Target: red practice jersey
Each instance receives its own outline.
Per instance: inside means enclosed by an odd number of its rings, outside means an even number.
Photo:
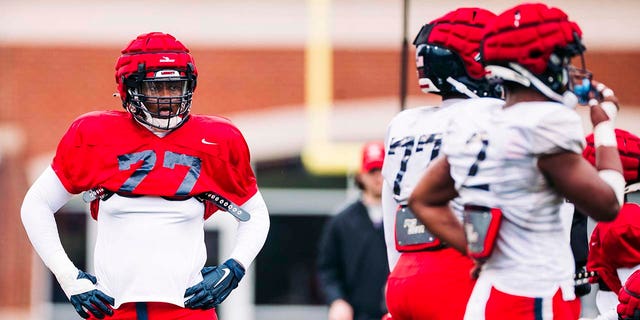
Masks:
[[[97,187],[102,187],[110,191],[136,195],[159,196],[191,196],[206,192],[213,192],[241,205],[257,192],[256,179],[251,167],[248,147],[240,131],[227,119],[215,116],[193,115],[180,127],[163,137],[159,137],[136,122],[127,111],[101,111],[84,114],[74,121],[59,143],[52,167],[68,191],[75,194]]]

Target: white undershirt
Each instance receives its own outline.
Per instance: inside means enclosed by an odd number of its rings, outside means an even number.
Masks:
[[[183,306],[185,289],[203,280],[199,271],[204,265],[205,260],[203,204],[192,198],[185,201],[171,201],[155,197],[126,198],[114,195],[108,201],[101,201],[98,219],[98,230],[94,259],[99,288],[116,299],[116,309],[121,303],[139,301],[161,301]],[[74,196],[67,192],[52,168],[48,167],[30,188],[25,197],[21,213],[24,226],[36,251],[55,275],[77,271],[62,248],[53,214]],[[268,211],[261,194],[258,192],[241,207],[251,213],[251,220],[238,224],[235,245],[230,256],[248,268],[264,244],[269,228]]]

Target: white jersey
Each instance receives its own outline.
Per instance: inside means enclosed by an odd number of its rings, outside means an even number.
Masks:
[[[106,201],[101,201],[97,222],[98,228],[94,256],[96,277],[99,279],[98,288],[112,297],[117,297],[115,308],[125,302],[148,301],[158,301],[171,303],[180,306],[184,305],[184,293],[187,288],[200,282],[202,278],[200,271],[205,264],[207,255],[204,240],[204,204],[193,198],[183,201],[172,201],[157,197],[147,197],[127,198],[115,194]]]
[[[468,204],[500,208],[503,213],[503,219],[493,253],[484,266],[480,276],[484,282],[488,281],[499,290],[510,294],[531,297],[550,296],[561,287],[565,299],[572,299],[574,266],[572,252],[561,222],[560,211],[564,199],[549,184],[537,166],[537,159],[543,155],[565,152],[582,153],[584,141],[581,119],[573,110],[554,102],[534,102],[520,103],[503,109],[501,103],[476,108],[477,101],[469,101],[468,112],[458,113],[444,138],[443,151],[448,158],[457,191],[463,204]]]
[[[172,201],[157,197],[124,197],[114,194],[108,200],[100,201],[97,222],[97,231],[94,258],[95,273],[98,282],[96,287],[115,299],[115,308],[126,302],[165,302],[183,306],[185,290],[202,280],[201,269],[204,265],[207,257],[204,239],[204,204],[192,198],[182,201]],[[22,220],[30,240],[43,261],[56,275],[66,279],[70,272],[74,277],[77,270],[64,251],[57,231],[54,215],[73,195],[68,193],[52,168],[48,167],[27,192],[21,211]],[[234,247],[229,256],[248,269],[265,242],[269,228],[268,211],[260,192],[258,191],[240,207],[251,214],[251,219],[238,224]]]
[[[382,170],[385,183],[391,188],[395,202],[399,204],[405,204],[429,163],[439,155],[441,148],[443,135],[450,120],[449,106],[464,99],[449,99],[444,101],[441,106],[427,106],[404,110],[394,117],[388,126],[385,141],[386,155]]]
[[[396,250],[394,232],[396,211],[399,205],[406,203],[414,188],[422,176],[428,164],[440,154],[443,135],[450,121],[452,114],[450,106],[465,99],[447,99],[442,102],[441,106],[430,106],[420,107],[404,110],[395,116],[388,125],[385,141],[385,149],[386,153],[382,171],[384,180],[382,201],[385,226],[385,237],[390,269],[392,270],[401,254]]]

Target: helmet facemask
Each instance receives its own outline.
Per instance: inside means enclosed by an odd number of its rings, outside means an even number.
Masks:
[[[581,52],[579,56],[580,57],[581,67],[579,68],[573,64],[568,67],[568,74],[569,80],[568,85],[568,89],[576,95],[578,99],[578,103],[586,106],[590,97],[590,92],[596,92],[591,83],[593,76],[592,72],[587,69],[584,56]]]
[[[583,53],[586,49],[582,42],[578,33],[573,31],[573,42],[568,43],[565,47],[558,48],[550,55],[546,71],[537,77],[553,90],[559,94],[564,94],[569,91],[575,94],[575,87],[582,84],[582,80],[586,77],[590,80],[591,76],[591,72],[587,70]],[[579,57],[581,65],[578,67],[571,63],[573,57]]]
[[[127,96],[128,96],[126,108],[131,112],[137,121],[154,128],[167,131],[172,130],[180,126],[187,118],[190,110],[193,93],[193,84],[185,72],[168,69],[159,70],[150,72],[141,71],[146,74],[144,78],[140,77],[140,73],[131,76],[129,81],[125,81],[127,85]],[[143,64],[139,69],[145,70]]]
[[[155,73],[156,74],[163,73],[177,75],[178,77],[156,77],[144,79],[137,88],[128,88],[128,92],[130,96],[130,106],[136,110],[132,113],[137,120],[158,129],[167,130],[175,129],[185,120],[190,108],[192,96],[192,92],[188,88],[188,80],[179,77],[179,71],[171,70],[162,70]]]

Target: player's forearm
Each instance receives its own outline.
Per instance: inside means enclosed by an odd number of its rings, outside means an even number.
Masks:
[[[450,166],[446,157],[439,157],[429,165],[426,172],[414,189],[409,199],[409,206],[415,215],[426,227],[435,236],[464,254],[466,254],[467,243],[462,225],[451,209],[450,202],[454,200],[458,194],[454,187],[454,181],[450,174]]]
[[[589,214],[589,211],[584,211],[598,221],[611,221],[616,217],[620,207],[623,203],[624,195],[624,190],[626,183],[622,172],[622,165],[618,149],[616,136],[613,125],[613,121],[608,120],[600,123],[594,126],[595,162],[599,177],[603,183],[599,183],[600,188],[606,188],[599,193],[601,201],[610,199],[606,207],[595,214]]]
[[[456,217],[448,204],[440,205],[426,205],[422,203],[412,203],[411,208],[417,217],[426,227],[430,232],[441,240],[465,255],[467,251],[467,243],[462,225]]]
[[[33,184],[25,196],[21,210],[21,216],[23,224],[30,240],[34,248],[48,268],[58,277],[73,277],[77,276],[77,269],[67,256],[61,243],[54,217],[54,213],[67,202],[71,199],[72,195],[68,193],[51,168],[49,167],[43,173]]]
[[[240,222],[237,231],[235,245],[230,257],[242,264],[247,270],[265,243],[268,233],[270,225],[270,221],[267,207],[260,192],[259,191],[244,204],[241,207],[251,214],[251,219],[245,222]]]
[[[615,96],[614,92],[603,84],[593,80],[596,89],[601,96],[600,100],[592,99],[589,101],[590,109],[590,115],[593,127],[594,138],[594,142],[596,149],[596,167],[598,170],[600,178],[608,185],[615,194],[620,206],[623,202],[625,181],[622,172],[622,165],[618,151],[617,140],[614,128],[615,126],[615,121],[618,111],[618,100]],[[616,217],[614,214],[610,220]]]

